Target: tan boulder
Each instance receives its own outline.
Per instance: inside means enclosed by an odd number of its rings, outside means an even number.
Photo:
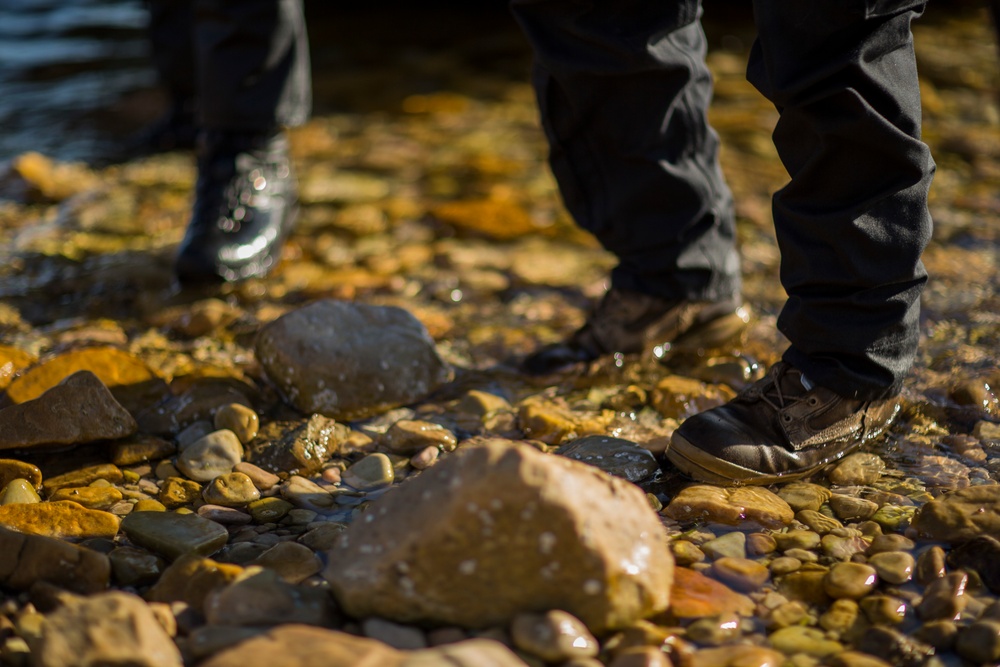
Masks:
[[[508,623],[518,612],[562,609],[581,619],[594,632],[620,627],[667,608],[673,565],[661,523],[638,488],[584,464],[561,457],[543,454],[530,446],[503,440],[489,440],[459,449],[419,477],[387,493],[346,530],[329,554],[329,565],[324,573],[345,612],[356,617],[377,616],[405,623],[483,627]]]
[[[366,417],[421,399],[450,378],[450,371],[437,352],[434,343],[421,323],[411,313],[399,308],[323,300],[287,314],[270,323],[260,331],[255,347],[257,357],[269,376],[289,402],[305,413],[319,413],[335,419],[354,419]]]
[[[90,371],[80,371],[70,376],[35,399],[0,410],[0,449],[24,449],[42,446],[78,444],[126,437],[136,432],[137,424],[129,412],[118,403],[104,384]]]
[[[117,591],[113,591],[86,598],[70,598],[65,600],[63,606],[45,617],[39,637],[29,637],[33,664],[37,667],[64,667],[68,665],[95,667],[102,665],[128,665],[132,667],[181,667],[183,663],[179,650],[147,604],[139,596]]]

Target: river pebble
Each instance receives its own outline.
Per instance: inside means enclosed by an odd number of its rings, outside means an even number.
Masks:
[[[910,553],[903,551],[885,551],[871,555],[868,559],[868,564],[875,568],[880,580],[897,585],[904,584],[912,578],[915,565],[915,560]]]
[[[841,486],[867,486],[876,483],[880,478],[885,469],[885,462],[877,455],[867,452],[856,452],[846,457],[829,472],[830,483]]]
[[[520,614],[514,617],[510,626],[510,634],[515,646],[526,653],[536,656],[547,662],[558,662],[580,657],[593,657],[597,655],[599,648],[598,642],[583,623],[571,614],[562,611],[555,610],[540,614]]]
[[[239,403],[230,403],[219,408],[214,415],[213,424],[216,430],[228,430],[234,433],[240,442],[245,445],[251,442],[258,432],[260,425],[259,415],[252,409]]]
[[[395,476],[394,464],[386,454],[378,452],[366,456],[359,461],[349,466],[342,476],[343,483],[360,491],[371,491],[386,487],[393,483]]]
[[[19,478],[15,478],[6,483],[0,491],[0,505],[18,504],[25,503],[35,503],[42,501],[36,490],[36,486],[27,480]]]
[[[721,557],[714,561],[710,570],[711,575],[735,590],[746,593],[758,590],[763,587],[770,577],[768,567],[761,563],[743,557]]]
[[[824,589],[829,596],[835,599],[847,598],[856,600],[861,598],[872,591],[879,582],[875,568],[861,563],[843,562],[834,564],[826,575],[824,581]]]
[[[254,484],[252,479],[244,473],[238,472],[230,472],[218,476],[206,484],[202,492],[202,497],[206,503],[236,508],[243,507],[260,498],[260,492]]]
[[[207,482],[218,476],[231,472],[234,466],[243,459],[243,446],[235,434],[226,428],[205,435],[180,451],[176,461],[178,469],[190,479],[200,482]]]

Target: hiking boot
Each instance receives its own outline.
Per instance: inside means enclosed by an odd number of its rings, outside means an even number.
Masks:
[[[524,371],[533,375],[547,374],[581,363],[587,363],[605,355],[639,353],[655,346],[658,358],[666,351],[685,346],[704,349],[721,346],[735,339],[744,332],[750,317],[738,297],[716,302],[698,302],[668,299],[634,291],[612,288],[606,293],[584,325],[565,341],[548,345],[528,356],[522,364]]]
[[[280,250],[293,226],[297,210],[296,186],[289,158],[287,140],[282,132],[263,134],[238,134],[214,132],[205,134],[199,149],[196,194],[192,217],[180,246],[174,268],[178,280],[185,285],[238,281],[266,275],[280,258]]]
[[[667,457],[678,469],[697,480],[721,484],[747,484],[762,485],[804,477],[841,458],[884,432],[899,410],[897,399],[862,401],[844,398],[825,388],[813,385],[801,372],[785,362],[779,362],[761,379],[728,403],[688,418],[673,434]]]

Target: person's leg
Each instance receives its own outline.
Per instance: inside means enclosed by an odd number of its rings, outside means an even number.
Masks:
[[[778,324],[792,344],[770,375],[731,403],[688,419],[675,434],[668,456],[680,469],[707,480],[763,483],[802,476],[842,456],[885,429],[898,407],[895,398],[915,356],[918,338],[919,297],[927,276],[919,259],[932,231],[926,196],[935,169],[928,148],[920,140],[920,98],[910,24],[921,7],[911,0],[815,0],[807,4],[788,0],[754,0],[759,35],[748,70],[749,79],[779,108],[780,116],[773,138],[792,181],[774,196],[774,220],[782,257],[781,278],[789,297]]]
[[[624,320],[626,327],[589,327],[562,346],[553,346],[530,358],[525,367],[542,372],[612,351],[634,352],[649,342],[667,342],[687,320],[700,318],[688,312],[669,315],[670,323],[657,326],[658,316],[689,302],[728,303],[717,313],[701,316],[701,321],[732,314],[739,302],[740,280],[731,197],[717,162],[718,139],[705,118],[713,86],[704,60],[706,45],[699,21],[700,3],[696,0],[583,3],[570,0],[512,0],[511,7],[536,53],[534,79],[543,126],[550,144],[550,162],[566,206],[577,223],[594,234],[620,261],[612,274],[612,304],[602,306],[615,312],[603,319],[600,308],[591,319]]]
[[[195,0],[194,31],[197,77],[198,120],[202,131],[198,149],[198,180],[192,217],[174,263],[178,279],[185,284],[241,280],[265,275],[278,261],[281,248],[294,223],[297,206],[296,190],[283,127],[302,123],[308,116],[312,99],[307,37],[301,0]]]

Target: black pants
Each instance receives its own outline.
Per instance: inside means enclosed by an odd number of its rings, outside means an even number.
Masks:
[[[278,125],[297,125],[307,120],[311,107],[311,77],[306,29],[301,0],[149,0],[151,38],[154,62],[162,78],[176,101],[193,105],[199,124],[206,129],[255,132],[269,130]]]
[[[748,78],[781,112],[772,138],[792,181],[773,197],[773,214],[781,256],[781,281],[789,297],[777,324],[792,344],[784,356],[817,383],[848,397],[871,399],[897,394],[915,355],[918,338],[919,297],[927,276],[919,258],[932,232],[926,197],[935,167],[926,146],[920,141],[920,102],[910,23],[922,8],[922,1],[904,0],[754,0],[758,36],[748,68]],[[705,118],[711,94],[699,0],[512,0],[511,7],[536,51],[535,83],[543,124],[550,143],[550,162],[567,207],[578,223],[590,231],[621,261],[612,274],[613,285],[670,297],[713,301],[740,291],[731,197],[717,162],[718,139]]]

